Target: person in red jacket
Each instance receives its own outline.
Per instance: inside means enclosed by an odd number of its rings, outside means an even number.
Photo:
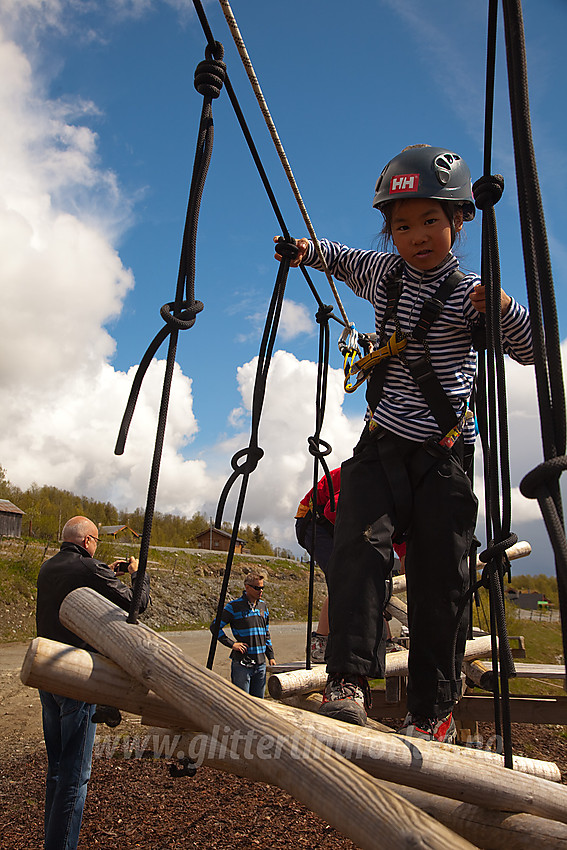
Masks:
[[[329,471],[333,493],[330,493],[328,476],[323,475],[317,484],[315,508],[313,504],[313,487],[300,501],[295,517],[296,521],[296,536],[299,543],[314,559],[326,576],[327,565],[332,552],[335,520],[340,489],[340,467]],[[328,597],[326,597],[321,608],[317,629],[311,635],[311,661],[323,664],[330,628],[328,610]],[[405,542],[399,545],[394,542],[393,547],[400,560],[400,573],[404,572],[405,550]],[[316,524],[315,547],[312,553],[313,531],[313,516]],[[388,648],[395,648],[388,628]]]

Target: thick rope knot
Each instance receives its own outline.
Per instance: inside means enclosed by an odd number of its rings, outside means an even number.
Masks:
[[[213,53],[208,45],[205,51],[206,59],[200,62],[195,69],[194,81],[194,85],[197,91],[204,97],[208,96],[214,99],[218,98],[224,84],[226,77],[226,66],[222,59],[224,54],[224,50],[220,42],[215,42],[215,53],[221,58],[213,59]]]
[[[492,541],[490,543],[486,550],[479,555],[479,559],[482,563],[487,564],[492,560],[505,553],[505,551],[517,542],[518,538],[516,534],[512,532],[507,538],[498,542]]]
[[[296,259],[298,252],[296,241],[292,239],[287,240],[283,237],[279,237],[274,249],[278,255],[282,257],[289,258],[290,261]]]
[[[333,312],[333,305],[322,305],[317,311],[315,315],[316,321],[320,324],[324,324],[328,322]]]
[[[160,310],[160,314],[166,323],[172,328],[183,330],[191,328],[194,324],[198,313],[202,311],[204,307],[203,303],[199,301],[194,301],[191,305],[184,301],[176,307],[175,302],[170,302],[163,305]],[[172,313],[173,310],[178,310],[181,306],[181,312]]]
[[[562,473],[567,467],[567,456],[561,456],[546,460],[529,472],[522,480],[519,487],[520,491],[526,498],[535,499],[539,497],[541,488],[550,482],[556,483]]]
[[[482,210],[495,206],[501,198],[504,190],[504,178],[498,174],[480,177],[473,185],[473,195],[476,207]]]
[[[312,436],[307,439],[310,455],[317,457],[322,458],[330,454],[332,450],[332,448],[330,444],[321,438],[317,438]],[[320,449],[320,445],[325,446],[324,450]]]
[[[234,471],[240,474],[249,473],[253,472],[264,455],[264,450],[257,446],[255,447],[249,447],[241,450],[234,455],[231,460],[231,465]],[[239,464],[238,461],[244,458],[246,459],[243,463]]]

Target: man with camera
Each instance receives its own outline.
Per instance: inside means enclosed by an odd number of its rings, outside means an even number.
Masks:
[[[96,726],[92,720],[97,706],[40,690],[44,735],[48,759],[45,805],[45,850],[74,850],[77,846],[90,773]],[[80,515],[69,520],[63,528],[61,550],[40,567],[37,584],[37,604],[36,613],[37,635],[77,647],[91,650],[87,643],[62,625],[59,619],[59,608],[65,597],[72,591],[81,587],[90,587],[128,612],[134,592],[117,577],[128,572],[134,587],[137,580],[138,561],[132,556],[128,561],[116,561],[108,566],[94,557],[98,542],[98,529],[92,521]],[[144,611],[149,601],[149,577],[144,575],[140,609]]]
[[[266,679],[266,658],[271,666],[276,664],[269,629],[269,613],[267,603],[261,598],[264,588],[264,576],[257,572],[251,572],[245,578],[243,595],[225,605],[218,631],[218,641],[231,649],[231,682],[251,695],[264,698]],[[223,630],[229,625],[235,639],[230,638]],[[216,619],[211,625],[210,629],[215,635]]]

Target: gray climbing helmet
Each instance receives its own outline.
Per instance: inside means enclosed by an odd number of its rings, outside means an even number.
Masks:
[[[474,218],[475,210],[470,172],[466,163],[459,155],[444,148],[425,146],[415,146],[401,152],[386,165],[377,181],[373,206],[380,209],[388,202],[410,198],[429,198],[441,201],[453,202],[462,207],[464,220],[469,221]]]

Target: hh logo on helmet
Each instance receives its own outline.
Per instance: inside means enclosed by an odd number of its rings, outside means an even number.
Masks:
[[[419,174],[407,174],[403,175],[397,175],[391,178],[390,185],[389,194],[417,191],[419,183]]]

